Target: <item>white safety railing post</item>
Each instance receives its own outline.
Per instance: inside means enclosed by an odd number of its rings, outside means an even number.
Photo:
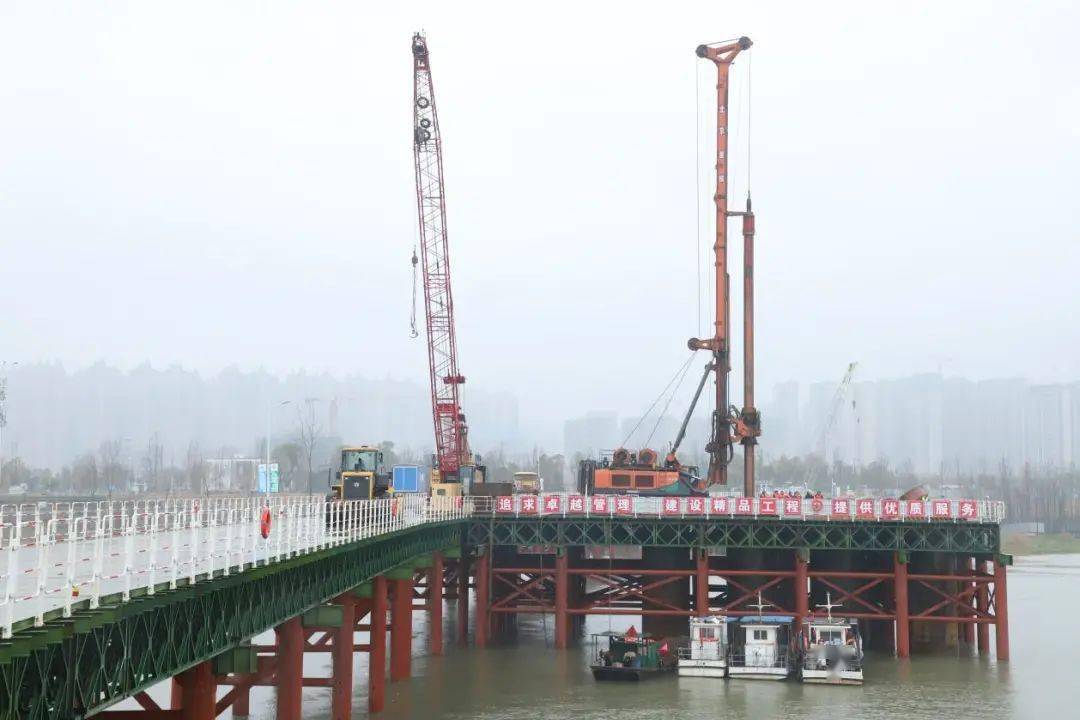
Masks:
[[[236,523],[236,510],[230,507],[222,511],[226,513],[225,532],[225,559],[223,567],[223,576],[228,577],[230,573],[230,568],[232,560],[232,544],[234,527]]]
[[[35,509],[35,523],[37,528],[36,541],[38,557],[38,568],[34,598],[37,602],[37,607],[34,616],[34,625],[40,627],[44,622],[44,610],[49,564],[49,549],[52,543],[51,533],[54,528],[55,519],[51,518],[43,522],[39,507]]]
[[[184,522],[184,514],[180,508],[179,504],[174,503],[172,507],[171,517],[170,562],[170,569],[169,588],[174,591],[177,587],[177,582],[180,562],[179,557],[180,529]]]
[[[161,514],[159,506],[155,502],[149,530],[149,551],[148,581],[147,592],[149,596],[155,594],[155,587],[157,580],[157,572],[158,564],[157,560],[159,524],[161,519]]]
[[[65,573],[63,617],[71,617],[73,598],[76,591],[76,550],[79,545],[77,538],[78,534],[78,527],[77,523],[81,521],[85,524],[85,517],[75,520],[76,525],[72,528],[69,524],[69,533],[67,559]]]
[[[191,504],[191,534],[189,571],[188,574],[189,584],[195,584],[197,578],[199,561],[199,550],[201,538],[202,516],[203,510],[199,504],[199,499],[194,499]]]
[[[19,573],[19,551],[21,543],[22,525],[22,509],[16,506],[14,510],[14,524],[8,540],[7,557],[7,579],[4,602],[5,606],[3,632],[3,638],[7,639],[12,636],[14,617],[14,607]]]
[[[216,563],[216,556],[217,544],[216,539],[219,516],[217,504],[214,500],[207,499],[206,503],[209,516],[208,521],[209,528],[208,533],[207,558],[208,562],[206,571],[208,579],[213,579]]]
[[[137,516],[137,507],[133,508],[130,523],[125,508],[126,504],[121,504],[122,530],[124,534],[124,556],[123,579],[124,584],[122,598],[125,602],[129,600],[132,587],[132,577],[134,570],[134,546]]]
[[[103,519],[102,504],[98,503],[95,508],[95,526],[94,549],[93,570],[90,583],[90,608],[95,609],[99,607],[101,590],[101,576],[103,571],[106,524],[111,524],[111,516],[106,515]]]

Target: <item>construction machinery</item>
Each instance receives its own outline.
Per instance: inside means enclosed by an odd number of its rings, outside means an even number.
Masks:
[[[479,458],[472,455],[468,440],[468,428],[460,400],[460,390],[466,379],[459,370],[458,363],[446,222],[446,212],[441,137],[431,72],[430,53],[425,36],[417,32],[412,39],[414,72],[413,119],[413,142],[420,245],[420,263],[422,271],[430,386],[435,434],[435,452],[432,462],[430,487],[433,495],[456,496],[483,482],[484,469]]]
[[[761,417],[754,403],[754,252],[755,219],[748,190],[744,211],[728,210],[729,159],[728,148],[728,110],[730,69],[736,57],[753,45],[749,38],[741,37],[734,41],[697,46],[696,56],[713,62],[717,69],[715,229],[715,315],[713,336],[706,338],[691,338],[687,344],[691,351],[706,350],[711,354],[677,437],[661,465],[654,450],[646,449],[634,453],[624,448],[617,449],[609,458],[583,461],[579,469],[579,487],[594,492],[634,492],[644,494],[705,494],[710,486],[727,484],[728,465],[734,458],[736,444],[742,444],[744,452],[744,495],[755,495],[755,447],[761,434]],[[728,219],[735,217],[742,218],[743,252],[743,408],[738,408],[729,402],[728,382],[731,370],[730,283],[728,268]],[[682,465],[677,454],[693,412],[710,374],[715,382],[715,407],[710,422],[710,437],[705,448],[709,456],[708,476],[699,477],[697,468]]]
[[[335,500],[357,500],[372,499],[385,496],[391,486],[391,476],[385,467],[383,453],[377,447],[367,446],[354,446],[341,448],[340,463],[331,480],[331,498]]]
[[[659,461],[659,454],[649,447],[635,452],[621,447],[609,453],[602,453],[599,461],[590,459],[582,461],[579,466],[578,491],[589,494],[634,494],[646,496],[659,495],[679,495],[700,494],[700,480],[697,476],[698,468],[690,466],[685,466],[667,459],[662,465]]]

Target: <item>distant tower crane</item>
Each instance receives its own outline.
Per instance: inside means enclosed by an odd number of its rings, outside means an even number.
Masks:
[[[465,381],[458,364],[447,233],[441,139],[430,67],[430,55],[425,37],[419,32],[412,37],[414,68],[413,139],[417,201],[429,364],[436,451],[433,461],[431,484],[433,495],[459,495],[477,469],[469,448],[466,419],[460,404],[460,387]]]

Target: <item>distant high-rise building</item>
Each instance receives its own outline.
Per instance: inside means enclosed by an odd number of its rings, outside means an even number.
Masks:
[[[582,417],[568,420],[564,423],[564,455],[571,459],[576,453],[587,457],[594,457],[602,450],[612,449],[619,441],[617,429],[617,415],[611,412],[591,412]]]

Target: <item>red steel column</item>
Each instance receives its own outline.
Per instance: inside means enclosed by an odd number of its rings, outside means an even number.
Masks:
[[[555,605],[554,644],[557,649],[565,649],[568,645],[569,628],[568,595],[569,588],[568,557],[566,548],[560,548],[555,558]]]
[[[216,716],[216,684],[211,661],[206,661],[189,669],[174,679],[174,693],[171,699],[174,709],[180,709],[180,719],[185,720],[213,720]]]
[[[435,552],[432,557],[432,566],[429,570],[428,579],[428,599],[430,651],[432,655],[443,655],[443,597],[444,565],[442,552]]]
[[[995,558],[994,563],[996,619],[996,648],[998,661],[1009,661],[1008,617],[1006,571],[1006,567],[999,558]]]
[[[794,603],[798,632],[803,632],[804,623],[809,614],[808,577],[808,562],[803,556],[803,551],[796,549],[795,554],[795,576],[793,582]]]
[[[474,641],[477,648],[482,648],[486,647],[489,624],[489,584],[490,554],[486,553],[477,557],[475,564],[475,578],[476,608],[475,637]]]
[[[463,550],[458,561],[458,588],[457,611],[457,639],[460,646],[467,646],[468,642],[469,608],[469,588],[470,568],[467,553]]]
[[[411,671],[412,610],[413,594],[412,579],[393,579],[391,642],[390,677],[392,681],[399,681],[409,678]]]
[[[963,635],[965,643],[971,646],[975,644],[975,627],[976,623],[961,623],[963,630]],[[971,591],[971,603],[974,607],[976,603],[975,598],[976,582],[967,583],[968,587],[967,589]],[[975,558],[971,558],[968,564],[969,574],[975,575],[976,567],[976,563]],[[977,619],[977,614],[969,614],[969,616]]]
[[[370,615],[369,694],[369,713],[376,713],[383,710],[385,701],[386,645],[387,591],[387,579],[381,575],[374,578],[372,594],[372,610]]]
[[[276,674],[277,696],[277,720],[302,720],[301,707],[303,680],[303,664],[305,639],[300,617],[295,617],[278,626],[275,630],[277,637],[277,665]]]
[[[701,618],[709,614],[709,565],[708,554],[706,550],[698,549],[696,557],[696,569],[694,585],[695,595],[695,614]]]
[[[238,693],[237,697],[232,706],[232,716],[233,720],[249,720],[250,716],[250,689],[246,689]]]
[[[332,693],[331,714],[332,720],[351,720],[353,671],[354,635],[356,623],[356,599],[350,592],[337,597],[336,602],[341,605],[343,613],[342,625],[335,630],[332,642]]]
[[[896,555],[894,559],[894,585],[896,618],[895,625],[897,658],[910,658],[910,630],[908,596],[908,569],[906,559]]]
[[[978,652],[980,656],[989,657],[989,635],[990,627],[988,623],[984,622],[979,622],[976,627]],[[984,582],[980,582],[977,587],[975,600],[976,606],[980,611],[985,612],[989,611],[989,596],[988,585]],[[985,561],[977,560],[976,562],[977,574],[981,575],[985,573]]]
[[[178,676],[174,676],[171,680],[170,687],[170,709],[180,709],[183,704],[183,689]]]

